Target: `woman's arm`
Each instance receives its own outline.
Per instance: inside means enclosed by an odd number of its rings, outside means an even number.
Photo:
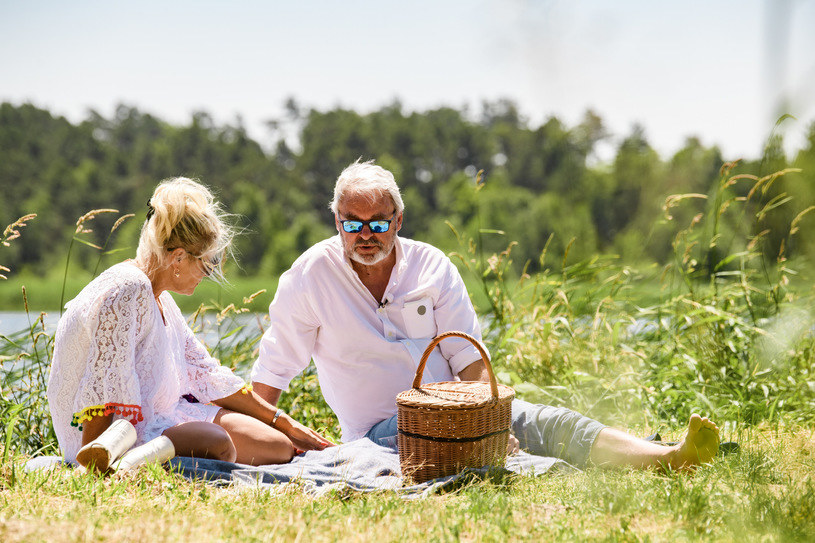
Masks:
[[[253,391],[246,391],[242,390],[224,398],[211,402],[226,409],[251,416],[278,430],[288,437],[296,448],[303,450],[320,450],[335,444],[320,435],[316,432],[298,422],[262,398]]]

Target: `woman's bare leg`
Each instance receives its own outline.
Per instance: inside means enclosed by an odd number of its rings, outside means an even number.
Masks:
[[[178,424],[164,431],[163,435],[169,438],[175,448],[176,455],[189,457],[213,459],[234,462],[236,458],[236,448],[228,432],[218,424],[200,421],[195,421]]]
[[[289,438],[279,431],[253,417],[221,408],[213,421],[227,431],[238,453],[236,462],[252,465],[276,464],[289,462],[295,454],[294,448]]]

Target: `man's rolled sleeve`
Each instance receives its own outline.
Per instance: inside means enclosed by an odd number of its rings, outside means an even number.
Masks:
[[[481,332],[477,317],[465,285],[457,269],[448,258],[448,267],[445,277],[445,284],[441,291],[437,305],[434,309],[437,321],[437,328],[439,333],[454,331],[464,332],[481,342]],[[457,375],[468,366],[474,362],[481,360],[481,355],[475,346],[466,339],[452,337],[443,340],[440,344],[440,348],[443,355],[448,361],[453,375]]]
[[[289,382],[306,368],[311,359],[318,330],[307,304],[308,297],[299,286],[292,269],[281,277],[275,297],[269,308],[270,325],[261,338],[258,358],[254,365],[250,380],[284,390],[288,388]]]
[[[460,351],[451,359],[449,361],[450,368],[454,375],[458,375],[462,371],[474,362],[481,360],[481,354],[473,347],[471,348],[466,348]],[[451,339],[444,341],[452,341],[452,337]]]

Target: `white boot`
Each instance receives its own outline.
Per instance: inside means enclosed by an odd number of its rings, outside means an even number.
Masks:
[[[153,462],[163,463],[175,457],[175,449],[173,444],[168,437],[162,435],[146,443],[127,452],[119,461],[114,464],[113,468],[117,473],[126,471],[134,468],[142,464]]]
[[[104,473],[113,462],[123,454],[135,443],[137,436],[135,428],[128,420],[118,418],[104,432],[95,439],[81,448],[77,454],[76,461],[87,469]]]

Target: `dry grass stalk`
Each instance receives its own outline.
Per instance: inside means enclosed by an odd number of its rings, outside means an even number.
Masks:
[[[93,219],[99,214],[108,213],[119,213],[116,209],[103,208],[99,209],[92,210],[83,215],[77,220],[75,234],[87,233],[91,233],[93,231],[88,228],[84,228],[84,223]]]

